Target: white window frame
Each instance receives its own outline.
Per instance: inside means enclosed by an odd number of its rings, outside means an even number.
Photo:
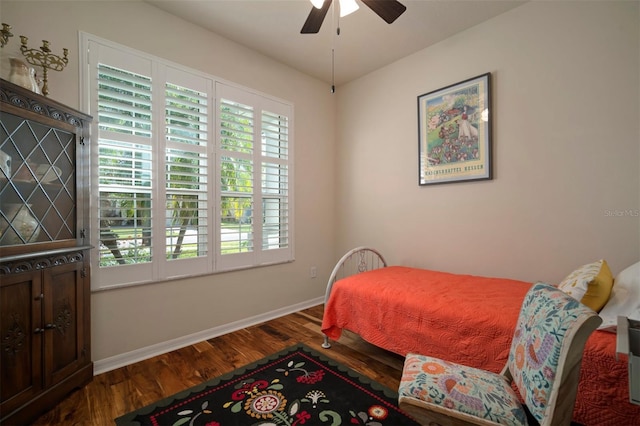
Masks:
[[[294,134],[294,104],[233,83],[80,31],[80,63],[85,64],[80,70],[81,109],[94,117],[91,127],[91,194],[91,227],[90,236],[93,247],[91,257],[93,291],[157,282],[181,278],[290,262],[294,260]],[[190,79],[197,82],[198,89],[204,87],[208,94],[207,113],[208,130],[207,141],[207,254],[202,257],[167,260],[165,244],[153,243],[152,262],[100,267],[99,189],[98,180],[98,140],[97,79],[95,75],[99,58],[113,58],[114,63],[119,63],[127,55],[127,71],[135,71],[138,65],[151,72],[152,80],[152,147],[152,215],[153,219],[152,236],[165,234],[165,190],[165,110],[164,91],[166,82],[190,88]],[[220,147],[221,124],[219,119],[220,103],[222,98],[250,105],[255,111],[253,162],[253,207],[252,211],[253,247],[251,251],[223,255],[220,251],[221,243],[221,179],[220,158],[225,154]],[[285,211],[279,215],[285,218],[284,247],[263,249],[262,234],[262,187],[261,178],[263,161],[286,168],[287,180]],[[262,111],[287,117],[287,153],[284,160],[261,156]]]

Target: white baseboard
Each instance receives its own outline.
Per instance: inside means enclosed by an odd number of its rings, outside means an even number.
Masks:
[[[209,339],[283,316],[320,304],[324,302],[324,296],[318,298],[296,304],[262,314],[209,329],[174,339],[103,359],[94,361],[94,375],[100,374],[156,356]]]

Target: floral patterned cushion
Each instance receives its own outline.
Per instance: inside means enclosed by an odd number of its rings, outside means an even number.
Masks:
[[[424,403],[432,404],[502,424],[516,424],[527,425],[526,414],[516,394],[504,377],[494,373],[449,362],[423,355],[409,354],[405,360],[402,379],[399,389],[400,398],[415,398]]]
[[[569,332],[574,334],[578,319],[584,315],[588,316],[593,315],[593,311],[559,289],[543,283],[536,283],[525,297],[514,335],[508,361],[508,366],[515,383],[520,391],[531,414],[539,421],[543,420],[553,389],[565,335]]]

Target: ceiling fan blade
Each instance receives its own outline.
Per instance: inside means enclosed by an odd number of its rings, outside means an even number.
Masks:
[[[331,5],[332,0],[325,0],[321,9],[313,7],[306,20],[302,28],[301,33],[304,34],[313,34],[318,33],[321,27],[325,17]]]
[[[396,0],[361,0],[365,4],[379,16],[389,24],[393,23],[399,16],[403,14],[407,7]]]

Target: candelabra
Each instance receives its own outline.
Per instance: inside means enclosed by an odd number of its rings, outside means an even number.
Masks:
[[[8,39],[14,35],[9,31],[11,30],[11,26],[7,24],[3,23],[2,24],[2,29],[0,29],[0,47],[4,47],[8,42]]]
[[[48,95],[48,69],[56,71],[62,71],[68,62],[68,49],[63,47],[63,57],[61,57],[52,53],[48,41],[44,40],[41,49],[29,49],[27,46],[28,38],[24,36],[20,36],[21,40],[21,45],[20,49],[26,60],[30,65],[39,66],[43,68],[43,81],[42,94],[46,96]]]

